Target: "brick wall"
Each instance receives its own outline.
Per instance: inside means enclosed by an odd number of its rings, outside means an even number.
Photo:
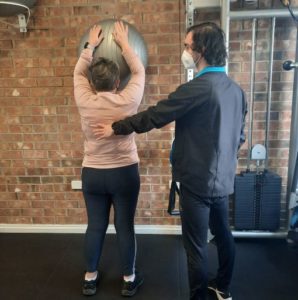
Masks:
[[[185,29],[184,1],[164,0],[137,1],[39,0],[34,10],[27,34],[22,34],[16,29],[0,23],[0,164],[0,223],[16,223],[77,224],[86,222],[85,208],[81,192],[71,190],[70,181],[76,179],[80,179],[80,169],[82,158],[82,138],[79,119],[73,97],[72,74],[77,58],[77,46],[81,37],[90,25],[102,19],[114,17],[121,17],[135,25],[147,42],[149,54],[148,66],[146,72],[146,88],[140,111],[165,97],[185,80],[180,61]],[[269,137],[269,168],[283,177],[282,223],[284,227],[287,216],[285,198],[293,77],[293,72],[283,72],[281,65],[284,60],[295,59],[296,28],[290,19],[279,19],[276,25],[276,40],[275,44],[271,118]],[[173,123],[163,128],[136,137],[141,160],[140,167],[142,184],[136,219],[136,224],[179,224],[179,219],[167,216],[168,187],[171,174],[168,158],[173,132]],[[257,53],[254,116],[254,131],[252,144],[264,142],[266,107],[268,87],[268,68],[270,39],[270,21],[262,20],[257,23]],[[247,92],[250,102],[249,83],[251,40],[251,21],[232,21],[231,25],[230,40],[230,59],[229,68],[230,74]],[[210,20],[218,21],[219,11],[196,10],[195,22]],[[254,6],[244,7],[254,9],[260,8],[281,7],[278,1],[269,1],[261,0]],[[240,152],[239,171],[247,167],[247,142]],[[241,9],[245,4],[242,0],[232,5],[234,9]]]
[[[146,73],[146,88],[140,111],[155,103],[177,87],[184,79],[180,62],[181,48],[185,31],[184,1],[171,0],[163,1],[152,0],[148,1],[114,0],[92,1],[88,0],[39,0],[33,10],[27,34],[5,24],[0,23],[0,190],[0,223],[12,223],[77,224],[86,222],[85,208],[81,192],[71,190],[71,181],[80,178],[83,144],[79,118],[73,96],[73,71],[77,58],[77,47],[80,39],[90,25],[107,18],[121,17],[133,24],[142,34],[148,46],[149,64]],[[166,214],[169,182],[171,175],[168,157],[173,133],[173,124],[162,129],[138,136],[137,141],[140,156],[141,190],[136,218],[136,224],[176,224],[179,219],[170,217]],[[7,22],[17,23],[17,18],[7,18]]]

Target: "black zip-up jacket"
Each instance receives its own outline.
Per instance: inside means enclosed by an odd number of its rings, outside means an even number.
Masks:
[[[173,179],[192,191],[202,197],[214,197],[225,196],[234,192],[234,180],[237,164],[237,153],[239,148],[244,141],[244,129],[247,106],[243,90],[223,72],[208,72],[178,87],[176,91],[170,94],[166,100],[159,101],[156,105],[150,107],[144,111],[120,121],[112,123],[112,127],[115,135],[126,135],[133,132],[142,133],[149,131],[154,128],[160,128],[172,121],[176,121],[175,134],[175,146],[172,153]]]

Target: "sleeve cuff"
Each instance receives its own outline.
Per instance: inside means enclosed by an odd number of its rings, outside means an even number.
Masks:
[[[119,122],[115,122],[111,124],[113,125],[111,126],[113,130],[115,135],[119,135],[120,134],[119,131],[120,127],[118,123]]]

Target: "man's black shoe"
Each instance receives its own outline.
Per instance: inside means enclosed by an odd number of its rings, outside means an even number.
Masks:
[[[135,279],[133,282],[129,281],[127,282],[123,280],[123,284],[121,292],[121,295],[126,297],[130,297],[135,295],[137,291],[139,286],[142,285],[142,284],[144,280],[142,276],[138,273],[135,274]]]
[[[97,272],[97,276],[96,279],[88,281],[89,280],[84,280],[83,283],[82,291],[83,295],[88,296],[92,296],[96,294],[97,290],[97,286],[99,282],[99,275]]]

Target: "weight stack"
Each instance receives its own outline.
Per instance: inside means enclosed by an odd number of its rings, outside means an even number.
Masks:
[[[281,182],[281,177],[277,174],[266,170],[260,173],[252,172],[243,172],[235,176],[234,199],[234,226],[236,230],[258,230],[275,231],[279,229],[280,217]]]

